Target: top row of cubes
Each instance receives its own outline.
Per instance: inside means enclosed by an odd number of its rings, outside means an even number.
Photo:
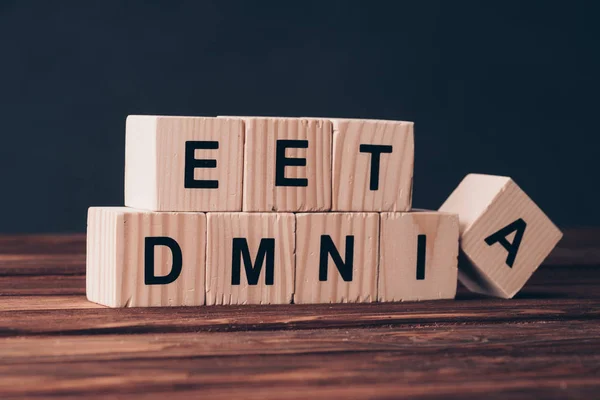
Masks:
[[[311,212],[334,211],[407,211],[411,208],[414,153],[413,122],[373,120],[298,118],[129,116],[126,126],[125,206],[155,211],[182,211]]]

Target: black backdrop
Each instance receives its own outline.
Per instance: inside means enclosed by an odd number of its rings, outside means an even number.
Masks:
[[[84,231],[88,205],[123,205],[124,123],[127,114],[331,116],[415,120],[416,150],[414,207],[437,208],[468,171],[512,176],[555,222],[562,227],[600,224],[597,149],[600,59],[600,2],[566,1],[364,1],[266,2],[244,1],[185,2],[177,1],[0,1],[0,168],[2,181],[0,199],[0,232]]]

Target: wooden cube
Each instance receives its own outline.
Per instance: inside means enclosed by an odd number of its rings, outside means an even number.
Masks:
[[[208,218],[206,305],[225,304],[291,304],[294,288],[295,250],[295,219],[293,214],[284,213],[209,213]]]
[[[411,208],[414,153],[413,123],[397,121],[344,119],[333,119],[333,128],[332,211],[406,211]]]
[[[229,118],[146,116],[129,116],[127,120],[126,135],[125,205],[135,208],[158,211],[241,211],[242,191],[243,144],[244,140],[243,121]]]
[[[205,301],[204,283],[205,273],[206,216],[202,213],[158,213],[138,210],[122,207],[93,207],[88,210],[86,289],[87,297],[90,301],[112,307],[187,306],[203,305]]]
[[[440,211],[458,213],[460,221],[461,249],[467,261],[459,266],[459,279],[469,289],[475,292],[503,298],[512,298],[522,287],[562,237],[562,233],[541,210],[519,187],[513,180],[507,177],[476,174],[468,174],[441,207]]]
[[[377,301],[377,277],[379,234],[379,216],[375,213],[310,213],[312,214],[296,214],[296,285],[294,299],[294,303],[339,303],[370,302]]]
[[[418,211],[406,213],[381,213],[381,234],[378,294],[378,300],[383,302],[396,301],[451,299],[455,297],[457,286],[457,261],[459,249],[459,230],[458,215],[433,211]]]
[[[244,117],[245,125],[244,175],[243,196],[243,210],[254,212],[282,212],[325,211],[331,209],[331,152],[332,126],[330,121],[321,119]]]

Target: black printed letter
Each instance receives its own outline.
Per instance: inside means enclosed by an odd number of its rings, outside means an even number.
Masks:
[[[338,270],[344,281],[348,282],[352,281],[353,275],[354,236],[352,235],[346,236],[345,263],[342,259],[330,236],[328,235],[321,235],[320,252],[319,281],[327,281],[328,269],[328,255],[330,254]]]
[[[359,148],[361,153],[371,153],[371,162],[370,185],[370,190],[374,191],[378,190],[379,186],[379,181],[380,159],[381,153],[392,153],[392,145],[383,145],[361,144]]]
[[[287,186],[308,187],[308,180],[305,178],[285,178],[285,166],[306,166],[306,158],[286,158],[285,151],[288,148],[308,148],[308,140],[277,140],[276,147],[276,177],[275,186]]]
[[[507,265],[512,268],[521,242],[526,226],[526,222],[520,218],[489,236],[484,241],[490,246],[498,242],[507,250],[508,254],[506,261]],[[513,242],[509,243],[506,237],[516,230],[516,233]]]
[[[165,285],[171,283],[177,279],[181,272],[182,268],[182,252],[180,247],[176,241],[169,237],[145,237],[144,254],[145,285]],[[166,246],[171,250],[173,263],[170,273],[165,276],[154,276],[154,246]]]
[[[417,252],[417,261],[416,280],[425,280],[426,251],[426,239],[427,239],[426,235],[421,234],[418,235]]]
[[[186,141],[185,146],[184,188],[193,188],[216,189],[218,188],[218,180],[194,180],[194,170],[197,168],[217,168],[217,161],[213,159],[195,159],[195,149],[219,149],[219,141]]]
[[[231,285],[240,285],[241,265],[241,259],[243,259],[247,280],[249,285],[257,285],[263,263],[266,257],[266,264],[265,285],[274,285],[274,270],[275,248],[275,238],[262,238],[257,253],[254,267],[253,267],[246,238],[233,238],[232,255],[232,276]]]

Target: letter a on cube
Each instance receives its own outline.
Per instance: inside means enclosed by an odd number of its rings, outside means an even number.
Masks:
[[[141,116],[129,116],[126,122],[125,206],[154,211],[241,211],[242,191],[243,144],[244,138],[243,123],[240,119],[199,117]]]
[[[87,297],[90,301],[112,307],[199,306],[205,303],[204,281],[205,273],[206,214],[201,213],[157,213],[121,207],[93,207],[88,210],[86,289]]]
[[[285,213],[208,213],[208,220],[206,300],[207,305],[228,304],[290,304],[293,296],[295,260],[294,256],[295,240],[295,220],[293,214]]]
[[[507,177],[476,174],[468,174],[441,207],[440,211],[458,213],[460,222],[461,248],[467,262],[459,264],[459,279],[470,291],[503,298],[511,298],[520,290],[562,237],[562,233],[513,180]]]

